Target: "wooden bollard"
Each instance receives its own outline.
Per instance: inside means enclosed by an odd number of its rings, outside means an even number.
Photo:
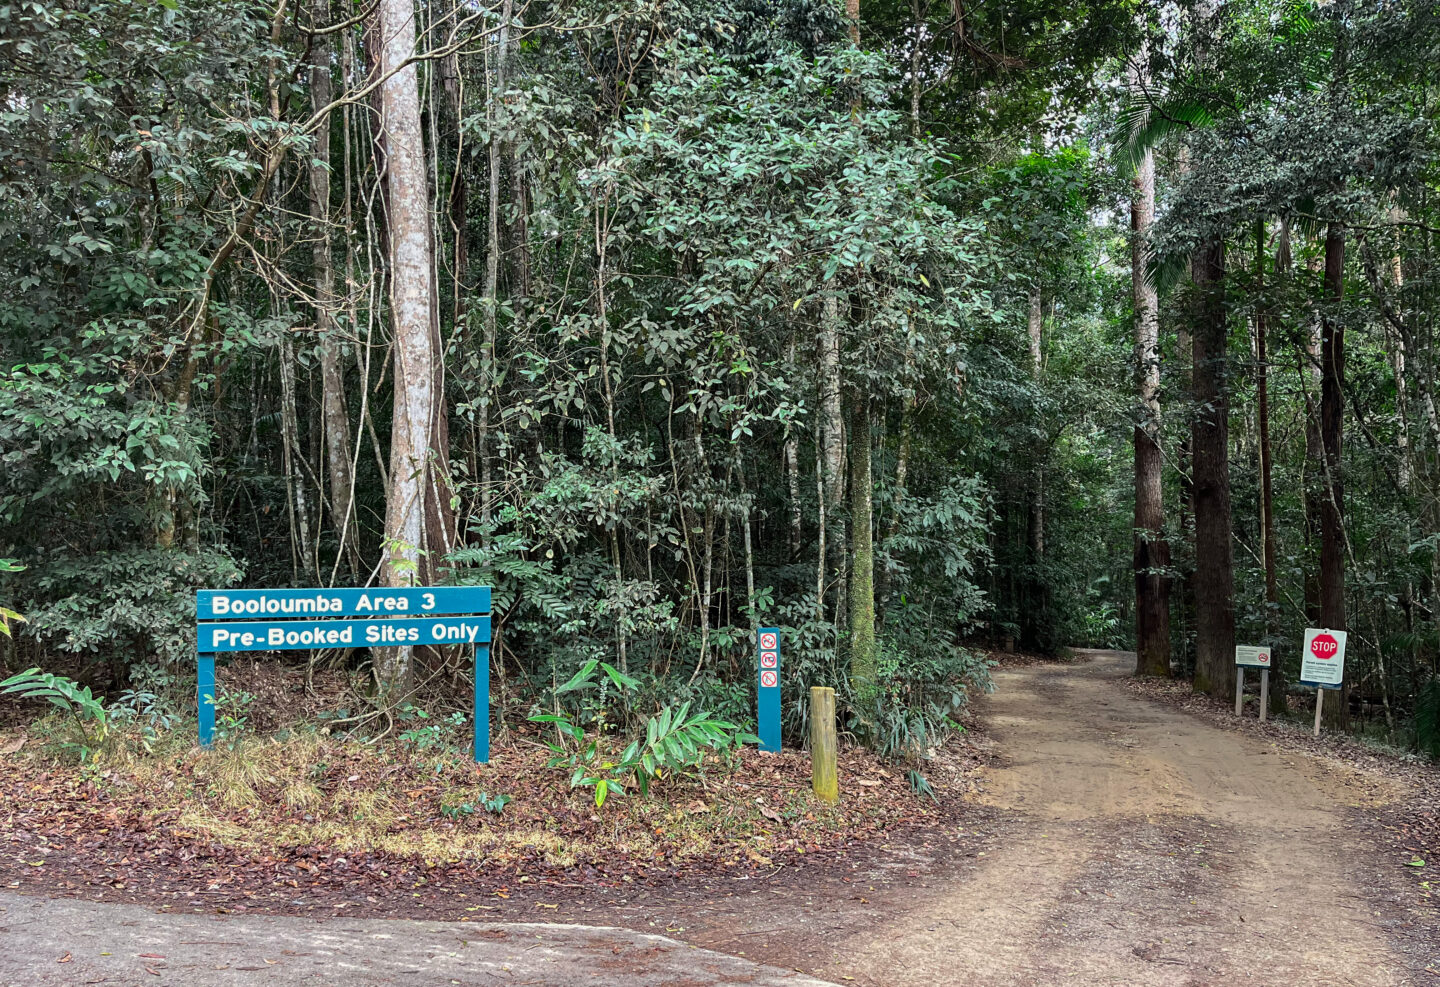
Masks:
[[[816,686],[810,689],[810,743],[812,763],[812,787],[815,795],[822,801],[833,802],[838,800],[837,736],[836,729],[835,693],[833,688]]]

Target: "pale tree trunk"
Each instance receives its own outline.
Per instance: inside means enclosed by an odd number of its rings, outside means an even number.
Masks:
[[[316,578],[314,547],[310,539],[310,516],[305,481],[298,464],[300,453],[298,432],[293,354],[287,335],[282,338],[279,350],[279,361],[282,390],[281,422],[282,426],[282,461],[287,491],[287,503],[292,539],[292,562],[297,585],[304,585]]]
[[[1274,513],[1272,452],[1269,428],[1269,381],[1267,319],[1262,299],[1265,271],[1265,225],[1263,221],[1256,221],[1256,278],[1255,289],[1258,305],[1255,317],[1255,356],[1257,368],[1257,397],[1256,404],[1260,483],[1260,526],[1262,559],[1265,575],[1267,614],[1266,623],[1267,633],[1274,634],[1278,629],[1276,625],[1278,602],[1278,563]]]
[[[1344,493],[1342,469],[1343,419],[1344,325],[1339,312],[1344,293],[1345,232],[1341,223],[1330,223],[1325,242],[1325,273],[1324,298],[1330,309],[1322,320],[1320,422],[1322,459],[1324,466],[1324,494],[1321,501],[1320,596],[1321,624],[1328,629],[1347,630],[1344,580],[1345,570]],[[1341,688],[1336,701],[1328,705],[1326,721],[1343,728],[1348,720],[1347,689]]]
[[[1396,407],[1398,422],[1397,444],[1399,449],[1398,464],[1399,486],[1407,493],[1411,491],[1414,478],[1414,461],[1411,447],[1409,421],[1409,404],[1405,339],[1394,331],[1394,327],[1386,325],[1386,342],[1396,389]],[[1404,274],[1397,234],[1395,248],[1390,258],[1391,279],[1395,297],[1399,299],[1404,286]],[[1404,219],[1404,212],[1397,207],[1390,210],[1390,219],[1397,227]]]
[[[1032,566],[1039,566],[1043,560],[1045,548],[1045,516],[1043,459],[1046,449],[1037,447],[1037,461],[1033,477],[1029,518],[1029,535]],[[1032,378],[1038,386],[1041,380],[1043,369],[1042,359],[1043,323],[1042,295],[1038,287],[1033,287],[1030,294],[1027,324]]]
[[[338,303],[335,295],[330,233],[330,119],[328,115],[317,126],[309,170],[311,213],[315,226],[312,252],[315,275],[315,315],[319,346],[322,392],[321,409],[333,524],[337,540],[337,567],[343,563],[352,579],[359,571],[357,520],[354,515],[351,437],[345,386],[341,342],[334,318]],[[314,37],[310,76],[313,107],[317,112],[330,104],[333,95],[331,53],[328,34]],[[330,16],[328,0],[313,0],[313,14],[316,26],[323,26]]]
[[[823,444],[823,432],[821,424],[817,419],[815,426],[814,437],[817,453],[815,458],[816,468],[815,472],[817,503],[817,546],[815,612],[816,621],[823,624],[825,620],[825,604],[827,537],[826,485],[824,481],[824,458],[821,452]]]
[[[1192,274],[1199,297],[1192,339],[1194,418],[1192,429],[1193,489],[1195,524],[1195,563],[1196,653],[1194,689],[1223,699],[1233,690],[1235,627],[1231,494],[1229,477],[1227,316],[1224,298],[1224,242],[1213,238],[1202,245],[1192,259]]]
[[[1269,430],[1269,407],[1268,392],[1269,370],[1267,327],[1263,310],[1257,317],[1257,359],[1260,375],[1257,402],[1260,421],[1262,530],[1266,576],[1266,598],[1269,611],[1266,627],[1272,635],[1278,633],[1278,545],[1275,528],[1273,484],[1273,454]],[[1288,711],[1284,666],[1277,661],[1272,668],[1269,698],[1271,712],[1279,714]],[[1291,266],[1291,250],[1289,220],[1281,219],[1275,266],[1277,276],[1287,274]],[[1258,248],[1263,251],[1263,241]]]
[[[758,631],[759,617],[756,608],[753,543],[752,534],[752,504],[746,488],[744,464],[742,459],[738,464],[738,485],[743,504],[743,545],[745,565],[746,593],[747,608],[752,635]]]
[[[828,533],[828,554],[832,562],[830,569],[835,581],[835,620],[838,627],[845,616],[847,547],[842,524],[834,523],[840,514],[844,498],[844,466],[845,444],[841,389],[840,356],[841,340],[838,305],[833,300],[825,302],[822,327],[818,340],[819,381],[821,421],[823,429],[823,478],[826,515],[831,523]]]
[[[1046,576],[1043,571],[1045,552],[1045,461],[1048,449],[1043,439],[1038,436],[1033,446],[1034,461],[1029,487],[1027,513],[1027,559],[1022,581],[1024,597],[1021,624],[1024,645],[1038,650],[1048,650],[1053,644],[1047,630],[1049,607]],[[1030,370],[1038,395],[1043,372],[1043,296],[1037,284],[1030,289],[1027,324]],[[1043,423],[1037,419],[1037,430],[1043,429]]]
[[[1321,358],[1323,333],[1322,318],[1315,312],[1307,327],[1301,361],[1303,369],[1302,376],[1306,408],[1305,477],[1302,485],[1305,513],[1305,541],[1313,561],[1320,539],[1322,502],[1325,496],[1324,485],[1325,468],[1320,425]],[[1319,566],[1307,564],[1305,568],[1304,594],[1307,620],[1316,625],[1321,621]],[[1311,260],[1309,268],[1314,274],[1323,270],[1323,258],[1317,257]]]
[[[428,202],[428,180],[415,64],[404,64],[415,54],[415,24],[412,0],[378,0],[375,10],[378,71],[382,77],[380,125],[385,158],[390,266],[394,395],[386,521],[386,583],[395,587],[431,584],[454,540],[448,469],[448,436],[443,384],[443,352],[433,280],[434,256]],[[413,649],[404,645],[377,657],[376,669],[383,688],[407,688],[411,680]]]
[[[484,324],[481,351],[481,387],[478,453],[480,460],[481,510],[482,525],[489,525],[492,506],[492,458],[490,449],[491,413],[495,389],[495,356],[497,337],[499,259],[501,251],[499,234],[500,180],[504,147],[497,128],[497,105],[503,98],[506,82],[510,24],[513,14],[513,0],[506,0],[502,5],[494,83],[486,97],[490,127],[487,246],[483,309]]]
[[[1147,147],[1132,179],[1131,220],[1131,257],[1134,318],[1134,354],[1139,416],[1134,430],[1135,486],[1133,567],[1136,593],[1137,661],[1136,674],[1165,677],[1170,674],[1170,637],[1169,578],[1170,550],[1163,531],[1164,519],[1162,474],[1163,458],[1160,443],[1160,369],[1158,295],[1148,271],[1150,256],[1148,237],[1155,215],[1155,177],[1153,153]]]
[[[789,537],[790,561],[798,561],[802,547],[803,531],[803,515],[800,500],[799,461],[799,435],[793,425],[787,425],[782,456],[784,470],[786,475],[790,514],[789,525]],[[787,345],[787,362],[793,374],[795,366],[795,343],[793,335]]]
[[[849,596],[851,642],[850,667],[852,688],[863,718],[869,716],[876,689],[876,651],[874,585],[874,560],[872,530],[872,502],[871,442],[868,395],[862,390],[857,390],[853,399],[850,460],[850,481],[853,563]]]

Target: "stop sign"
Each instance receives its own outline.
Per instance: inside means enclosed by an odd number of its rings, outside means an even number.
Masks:
[[[1330,660],[1336,656],[1340,647],[1337,639],[1329,633],[1320,633],[1312,639],[1310,649],[1312,655],[1319,660]]]

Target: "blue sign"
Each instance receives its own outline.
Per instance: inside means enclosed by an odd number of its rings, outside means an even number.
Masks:
[[[397,646],[418,646],[489,642],[491,629],[489,616],[465,617],[403,618],[230,622],[202,623],[197,626],[198,648],[203,653]]]
[[[197,592],[197,619],[202,621],[265,619],[279,620],[315,618],[469,614],[488,613],[491,609],[491,591],[489,587],[417,587],[412,589],[373,588],[363,589],[202,590]]]
[[[489,587],[421,587],[405,588],[284,589],[272,590],[202,590],[197,592],[197,694],[200,744],[208,748],[213,742],[215,727],[215,653],[366,647],[475,645],[474,757],[477,762],[489,763],[489,659],[491,592]]]
[[[758,671],[757,703],[758,709],[758,734],[760,738],[760,749],[764,751],[777,752],[781,749],[780,711],[781,705],[780,673],[781,665],[781,637],[779,628],[760,628],[757,633]]]

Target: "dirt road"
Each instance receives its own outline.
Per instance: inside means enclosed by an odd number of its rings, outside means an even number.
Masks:
[[[748,948],[753,956],[832,980],[888,985],[964,985],[974,987],[1063,984],[1211,987],[1440,984],[1433,915],[1412,911],[1394,862],[1376,855],[1346,820],[1394,794],[1383,782],[1220,728],[1129,694],[1120,680],[1133,666],[1133,656],[1103,651],[1084,664],[1033,666],[999,671],[985,714],[1001,763],[988,771],[978,822],[928,848],[902,850],[858,867],[845,884],[767,890],[758,903],[673,908],[668,921],[692,923],[684,938],[720,949]]]

